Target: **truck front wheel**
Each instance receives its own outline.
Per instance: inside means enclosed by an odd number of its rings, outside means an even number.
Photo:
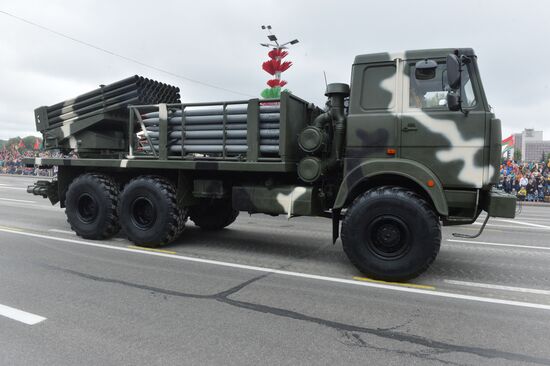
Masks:
[[[228,226],[234,222],[239,213],[239,211],[232,208],[231,200],[219,199],[213,199],[213,200],[202,202],[198,205],[191,207],[189,215],[191,220],[202,229],[207,230],[220,230]]]
[[[121,225],[129,240],[138,245],[154,247],[169,243],[176,239],[184,229],[186,212],[178,206],[175,187],[171,182],[161,177],[149,176],[142,176],[132,180],[125,186],[120,198],[118,209]]]
[[[79,176],[71,183],[67,191],[65,200],[67,220],[75,233],[80,236],[87,239],[104,239],[112,236],[120,230],[116,209],[119,192],[116,182],[108,176],[100,174],[87,173]]]
[[[371,278],[392,281],[401,281],[413,278],[424,272],[436,258],[440,247],[441,237],[440,223],[438,217],[428,203],[421,197],[415,193],[399,187],[381,187],[369,191],[358,197],[348,210],[342,224],[342,235],[343,249],[350,260],[362,273]]]

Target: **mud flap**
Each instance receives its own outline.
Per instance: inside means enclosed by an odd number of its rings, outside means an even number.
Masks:
[[[339,236],[339,229],[340,217],[341,209],[333,209],[332,212],[332,237],[333,245],[334,245]]]

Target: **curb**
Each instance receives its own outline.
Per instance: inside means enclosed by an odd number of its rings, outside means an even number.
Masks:
[[[517,201],[517,205],[520,206],[543,206],[550,207],[550,202],[539,202],[521,201]]]
[[[54,176],[48,176],[34,175],[30,175],[12,174],[0,174],[0,177],[11,177],[30,178],[54,178]]]

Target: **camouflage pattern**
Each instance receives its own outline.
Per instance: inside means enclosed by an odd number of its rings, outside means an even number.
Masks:
[[[253,213],[265,213],[273,215],[286,214],[289,218],[293,216],[316,216],[322,214],[322,202],[319,198],[319,192],[314,187],[308,186],[278,186],[271,189],[267,187],[251,186],[239,186],[233,188],[232,197],[233,203],[233,207],[238,210]]]
[[[456,207],[449,207],[446,196],[455,190],[478,191],[487,196],[491,185],[496,183],[500,152],[500,123],[490,111],[481,82],[474,52],[470,49],[459,49],[459,53],[468,56],[471,60],[468,69],[476,102],[468,111],[467,115],[459,111],[450,111],[444,106],[434,109],[413,107],[411,71],[417,61],[424,59],[430,59],[443,64],[447,55],[456,49],[411,51],[399,54],[383,53],[357,56],[352,71],[350,109],[348,115],[346,157],[344,164],[344,177],[333,208],[344,208],[363,186],[377,176],[418,187],[428,195],[441,216],[456,216],[466,206],[470,206],[469,215],[478,215],[477,205],[482,201],[474,194],[461,196],[469,202],[453,202]]]
[[[230,159],[225,156],[197,157],[193,155],[170,156],[164,147],[157,156],[135,154],[135,115],[132,111],[122,139],[116,133],[117,129],[105,129],[105,138],[98,134],[87,136],[85,132],[98,123],[84,120],[49,131],[45,139],[56,139],[59,148],[78,149],[78,145],[94,146],[97,152],[105,154],[97,158],[55,159],[26,159],[28,165],[58,165],[65,182],[59,187],[59,197],[63,202],[64,188],[73,171],[100,171],[126,179],[144,172],[170,176],[177,171],[181,201],[193,204],[193,197],[209,197],[208,179],[215,179],[217,192],[232,196],[234,207],[243,211],[293,215],[327,215],[331,210],[338,215],[341,209],[348,207],[355,197],[372,187],[384,185],[396,185],[412,189],[426,198],[446,223],[464,223],[474,221],[482,209],[489,211],[491,216],[510,216],[515,203],[512,197],[497,195],[490,188],[497,182],[501,135],[500,121],[492,114],[484,93],[474,52],[470,49],[458,49],[459,55],[465,55],[470,62],[465,68],[465,81],[473,98],[463,111],[450,111],[440,97],[445,91],[445,58],[456,49],[415,50],[397,54],[383,53],[357,56],[352,69],[351,90],[347,115],[330,109],[325,113],[291,94],[281,93],[280,155],[275,158],[262,158],[258,151],[258,110],[262,100],[232,102],[204,103],[199,105],[225,105],[233,103],[248,103],[248,150],[245,155]],[[298,144],[299,132],[312,125],[330,136],[343,136],[329,142],[313,152],[304,151]],[[416,80],[414,72],[416,62],[425,59],[435,60],[439,65],[435,79],[427,82]],[[302,174],[300,179],[297,170],[300,160],[305,158],[323,165],[319,174]],[[337,91],[338,99],[328,94],[332,105],[339,108],[347,89],[346,84],[331,84],[328,89]],[[158,111],[167,105],[152,105],[144,107],[146,111]],[[167,134],[167,129],[161,125],[160,134]],[[427,85],[436,86],[435,90],[428,89]],[[108,136],[117,137],[109,142]]]

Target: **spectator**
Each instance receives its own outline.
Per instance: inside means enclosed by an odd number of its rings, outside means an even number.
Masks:
[[[27,150],[14,145],[9,146],[4,146],[0,151],[0,174],[34,175],[47,176],[53,176],[53,169],[37,169],[24,166],[22,159],[26,157],[62,157],[63,155],[55,151],[41,151]]]
[[[527,186],[529,182],[526,176],[522,176],[519,182],[520,188],[527,188]]]
[[[512,160],[508,160],[503,162],[500,168],[500,174],[499,187],[505,191],[512,194],[516,194],[519,200],[524,200],[537,202],[540,201],[546,201],[550,202],[550,160],[543,162],[516,162]]]

